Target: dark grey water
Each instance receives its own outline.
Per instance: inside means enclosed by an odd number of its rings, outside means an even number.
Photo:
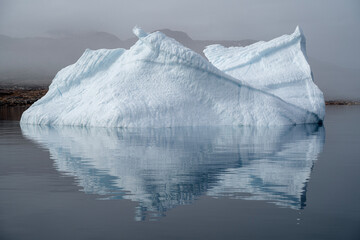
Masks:
[[[360,107],[328,107],[324,126],[310,125],[264,128],[234,127],[212,127],[149,129],[120,129],[20,126],[18,121],[0,121],[0,239],[241,239],[360,239],[360,129],[358,125],[360,117]]]

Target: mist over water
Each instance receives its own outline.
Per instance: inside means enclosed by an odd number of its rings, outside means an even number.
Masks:
[[[265,0],[217,1],[184,1],[180,2],[159,0],[149,2],[139,1],[125,1],[117,2],[110,0],[102,1],[100,5],[97,1],[57,1],[46,2],[38,0],[31,1],[19,0],[1,0],[0,5],[0,86],[17,85],[36,85],[47,86],[59,70],[75,62],[87,48],[95,49],[104,48],[128,48],[135,42],[131,30],[136,24],[149,32],[161,29],[179,30],[178,34],[169,35],[200,54],[205,46],[217,42],[224,43],[224,40],[231,40],[233,46],[246,45],[261,40],[269,40],[282,35],[292,33],[297,25],[301,26],[307,38],[307,51],[315,82],[325,94],[325,100],[347,99],[352,100],[359,100],[360,83],[359,52],[360,31],[358,27],[360,20],[360,4],[358,0],[341,1],[329,0],[310,1],[291,0],[285,3],[277,0],[271,3]]]

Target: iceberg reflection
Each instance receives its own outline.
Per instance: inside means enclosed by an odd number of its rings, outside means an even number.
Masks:
[[[135,220],[144,220],[149,212],[151,217],[163,215],[169,209],[178,205],[191,204],[199,195],[207,195],[216,197],[229,196],[235,198],[255,200],[264,200],[285,207],[300,209],[306,205],[306,187],[314,162],[321,151],[325,140],[324,127],[316,125],[282,126],[278,127],[195,127],[126,129],[106,128],[52,127],[25,124],[21,126],[23,135],[48,149],[58,171],[76,178],[79,186],[87,193],[103,195],[106,199],[119,198],[130,199],[139,203],[136,214]]]

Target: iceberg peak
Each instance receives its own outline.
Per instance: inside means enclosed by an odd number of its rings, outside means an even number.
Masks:
[[[307,61],[306,50],[306,39],[301,29],[298,25],[292,35],[284,35],[267,42],[258,42],[245,47],[233,47],[227,48],[220,45],[210,45],[204,51],[205,55],[213,65],[222,71],[260,90],[277,96],[286,102],[295,105],[315,114],[323,121],[325,114],[325,107],[323,94],[319,88],[314,84],[310,67]]]
[[[149,35],[147,34],[149,33],[147,33],[139,27],[137,26],[136,25],[133,29],[133,33],[139,38],[143,38]]]
[[[297,25],[294,32],[295,35],[303,35],[303,32],[300,26],[298,25]]]

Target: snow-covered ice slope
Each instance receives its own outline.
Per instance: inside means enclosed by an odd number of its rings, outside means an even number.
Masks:
[[[244,47],[233,47],[227,48],[220,45],[211,45],[206,48],[204,52],[209,61],[218,68],[228,74],[261,90],[275,95],[287,102],[302,108],[317,115],[322,120],[325,114],[325,106],[323,94],[319,88],[314,84],[310,67],[307,61],[305,36],[298,26],[292,35],[285,35],[267,42],[260,42]]]
[[[322,112],[313,111],[305,105],[295,104],[271,92],[256,88],[245,82],[226,74],[215,67],[204,58],[170,38],[159,32],[148,34],[138,28],[134,28],[134,32],[140,40],[128,50],[122,49],[86,51],[76,63],[61,70],[54,79],[47,94],[22,114],[21,123],[25,123],[45,125],[70,125],[116,127],[159,127],[209,125],[283,125],[321,122],[323,118]],[[304,96],[304,102],[309,100]]]

